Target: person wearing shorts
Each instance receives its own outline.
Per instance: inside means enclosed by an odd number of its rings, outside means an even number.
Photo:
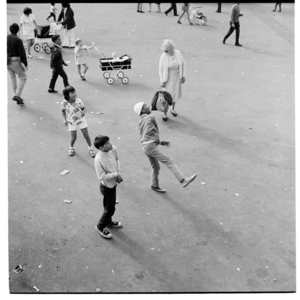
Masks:
[[[74,156],[75,152],[74,147],[75,142],[77,138],[77,130],[79,129],[82,131],[83,135],[87,142],[90,156],[94,158],[95,156],[94,150],[93,150],[90,137],[88,131],[88,126],[87,122],[85,118],[85,112],[86,112],[83,101],[77,98],[77,94],[73,86],[68,86],[63,90],[63,94],[65,99],[61,104],[62,113],[64,120],[65,126],[68,126],[71,133],[71,139],[70,143],[69,156]]]

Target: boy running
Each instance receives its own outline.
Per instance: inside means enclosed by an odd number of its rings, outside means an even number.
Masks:
[[[151,182],[151,189],[161,193],[165,193],[167,191],[160,186],[158,177],[160,168],[159,161],[167,166],[170,170],[175,176],[184,188],[190,183],[196,179],[197,175],[195,174],[189,177],[185,177],[173,160],[165,155],[158,149],[157,145],[169,146],[171,142],[160,140],[159,135],[159,130],[154,116],[150,115],[151,113],[151,107],[147,105],[143,102],[138,102],[134,107],[134,111],[137,115],[141,117],[139,123],[139,127],[143,149],[144,152],[149,159],[152,167]]]
[[[110,144],[109,137],[105,136],[97,135],[94,141],[94,147],[100,150],[96,155],[94,162],[96,173],[98,178],[100,182],[100,191],[103,196],[103,201],[104,211],[98,223],[95,227],[103,238],[109,239],[113,237],[106,227],[109,226],[114,228],[118,228],[122,227],[121,222],[116,222],[112,221],[112,217],[115,211],[116,197],[116,191],[117,183],[121,183],[123,180],[120,173],[120,164],[118,159],[117,150],[116,146]]]

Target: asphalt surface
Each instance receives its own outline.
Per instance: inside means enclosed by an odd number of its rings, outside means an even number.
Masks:
[[[50,79],[49,54],[32,50],[35,59],[29,61],[28,79],[23,94],[25,104],[22,108],[13,101],[10,80],[7,75],[9,243],[9,288],[11,293],[62,293],[195,292],[272,292],[296,290],[295,236],[295,182],[294,5],[284,3],[280,14],[272,12],[273,4],[250,4],[241,4],[241,47],[234,47],[234,33],[223,46],[222,40],[229,27],[230,4],[222,4],[222,14],[215,13],[216,4],[203,4],[202,11],[208,18],[207,26],[190,26],[185,18],[180,26],[175,16],[156,13],[156,5],[152,4],[152,13],[148,13],[148,4],[143,5],[144,14],[136,13],[136,4],[73,4],[76,24],[76,37],[81,37],[85,45],[96,44],[105,56],[110,57],[112,52],[132,56],[132,69],[124,71],[130,82],[125,86],[117,78],[113,85],[108,85],[99,66],[100,52],[92,49],[86,83],[80,80],[75,64],[73,49],[63,49],[64,60],[73,61],[65,70],[80,99],[84,101],[87,111],[86,117],[92,141],[97,134],[108,135],[118,150],[124,181],[117,188],[118,205],[113,219],[123,223],[123,229],[112,229],[113,239],[108,241],[102,238],[94,228],[103,211],[102,202],[92,159],[82,134],[78,132],[74,157],[68,156],[70,134],[64,126],[60,108],[63,85],[62,79],[58,78],[56,86],[58,94],[47,94]],[[187,176],[197,172],[198,178],[184,190],[166,166],[161,166],[160,183],[168,191],[164,195],[150,190],[150,165],[139,143],[138,118],[133,111],[133,105],[141,100],[149,103],[159,87],[158,64],[161,53],[160,46],[165,38],[172,39],[185,58],[187,66],[187,78],[183,88],[183,97],[176,106],[177,119],[170,114],[168,122],[163,122],[159,112],[153,112],[160,128],[161,139],[172,141],[171,147],[161,149],[173,158]],[[47,25],[49,4],[30,4],[39,25]],[[7,24],[18,23],[24,4],[7,4]],[[14,274],[13,269],[20,264],[25,268],[20,274]],[[59,175],[65,168],[71,172],[64,176]],[[162,4],[162,11],[167,10],[168,4]],[[64,203],[65,199],[72,200],[71,204]]]

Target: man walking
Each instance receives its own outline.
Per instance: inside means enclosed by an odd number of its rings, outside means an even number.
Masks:
[[[173,10],[174,16],[178,16],[177,12],[177,8],[176,3],[170,3],[171,5],[169,9],[165,11],[165,15],[168,16],[168,13],[172,10]]]
[[[243,16],[243,14],[240,14],[240,10],[239,3],[237,3],[232,6],[231,11],[230,28],[223,40],[223,43],[224,45],[228,37],[232,34],[235,29],[236,33],[236,39],[235,46],[242,46],[239,42],[240,29],[239,18],[241,16]]]
[[[10,27],[10,33],[7,37],[7,69],[11,79],[12,88],[15,96],[11,99],[17,102],[17,104],[24,104],[23,100],[21,97],[22,92],[26,82],[27,78],[26,72],[28,68],[27,65],[27,59],[25,49],[22,40],[16,35],[19,31],[19,24],[13,23]],[[19,85],[17,83],[16,74],[20,80]]]

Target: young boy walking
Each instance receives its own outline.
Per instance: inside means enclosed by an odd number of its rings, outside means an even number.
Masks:
[[[46,18],[48,22],[49,20],[49,18],[53,17],[54,22],[56,22],[56,11],[57,9],[55,7],[55,3],[51,3],[50,8],[50,15]]]
[[[63,68],[63,65],[68,66],[64,61],[62,56],[61,49],[61,39],[59,35],[55,35],[51,38],[54,45],[53,46],[53,51],[51,55],[50,66],[53,71],[52,73],[52,77],[50,83],[48,91],[50,93],[57,93],[57,92],[54,88],[59,74],[63,79],[63,82],[65,87],[69,86],[68,79],[68,77]]]
[[[190,184],[198,176],[195,174],[189,177],[185,177],[173,160],[160,151],[157,146],[160,145],[167,146],[171,145],[169,141],[164,141],[160,140],[159,135],[159,130],[154,116],[150,115],[151,113],[151,107],[147,105],[143,102],[138,102],[134,107],[134,111],[137,115],[141,117],[139,124],[140,135],[144,153],[148,156],[150,163],[152,167],[151,182],[151,189],[161,193],[165,193],[166,191],[164,188],[160,187],[158,178],[159,174],[160,167],[159,162],[165,164],[175,176],[184,188],[185,187]]]
[[[62,113],[64,120],[65,126],[69,126],[69,130],[71,133],[71,139],[70,143],[69,156],[74,156],[75,152],[73,147],[77,138],[77,129],[81,129],[83,135],[87,142],[89,150],[90,157],[95,157],[94,149],[93,151],[91,141],[88,131],[88,126],[87,122],[85,118],[85,112],[86,112],[83,101],[77,98],[76,90],[71,86],[67,86],[63,91],[64,96],[65,100],[61,104]]]
[[[100,191],[103,196],[103,201],[104,211],[98,223],[95,227],[103,238],[109,239],[113,237],[106,227],[109,226],[114,228],[118,228],[122,227],[121,222],[116,222],[112,221],[112,217],[115,211],[116,197],[116,191],[117,183],[121,183],[123,180],[120,173],[120,164],[118,158],[117,150],[116,146],[112,145],[111,144],[108,136],[99,135],[95,137],[94,144],[95,148],[99,149],[99,151],[96,155],[94,162],[96,173],[98,178],[100,182]]]

